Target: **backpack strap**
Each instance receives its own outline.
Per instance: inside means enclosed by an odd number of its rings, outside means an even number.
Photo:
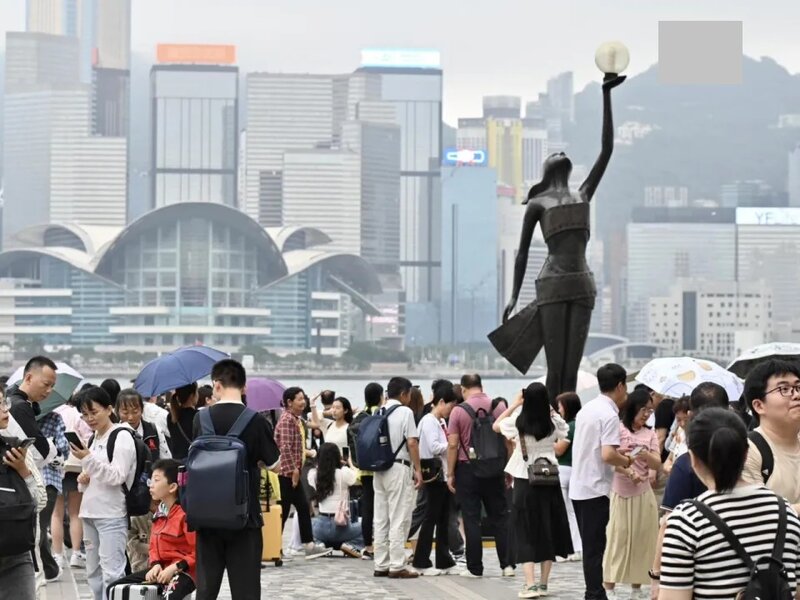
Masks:
[[[388,409],[382,408],[380,410],[387,420],[387,427],[388,425],[388,417],[393,413],[395,409],[399,408],[400,405],[396,405]],[[393,454],[393,459],[395,459],[401,450],[407,443],[407,437],[404,437],[401,443]]]
[[[201,430],[200,434],[203,436],[212,436],[216,434],[213,423],[210,413],[210,408],[205,408],[198,411],[199,417],[199,421],[201,426]]]
[[[772,559],[777,563],[783,565],[783,552],[787,529],[787,521],[788,521],[785,501],[782,497],[778,496],[779,516],[778,528],[772,554]]]
[[[710,522],[723,536],[734,551],[743,562],[751,573],[756,568],[753,561],[736,536],[727,524],[710,507],[696,499],[692,499],[690,502],[701,514],[707,518]],[[777,544],[774,552],[777,551]]]
[[[774,471],[774,456],[769,444],[763,435],[756,431],[750,431],[748,435],[749,440],[755,445],[762,457],[761,473],[765,485]]]
[[[256,412],[249,408],[245,407],[229,430],[226,435],[229,437],[235,437],[239,438],[252,419],[256,416]],[[210,419],[210,414],[208,418]]]

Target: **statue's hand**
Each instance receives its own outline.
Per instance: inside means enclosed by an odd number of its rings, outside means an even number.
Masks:
[[[511,298],[503,313],[503,323],[505,324],[509,318],[515,307],[517,302],[517,298]]]
[[[602,86],[604,92],[607,92],[616,87],[620,85],[626,80],[627,76],[621,75],[616,75],[609,79],[607,75],[604,80]]]

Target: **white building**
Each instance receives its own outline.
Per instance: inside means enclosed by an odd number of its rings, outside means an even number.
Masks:
[[[648,342],[665,346],[674,354],[703,356],[725,363],[733,359],[749,347],[771,341],[773,337],[772,310],[772,294],[764,281],[754,281],[746,283],[709,281],[700,279],[680,279],[670,287],[668,295],[651,297],[649,305]]]

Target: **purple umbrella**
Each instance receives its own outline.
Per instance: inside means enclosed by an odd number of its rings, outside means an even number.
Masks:
[[[248,378],[246,386],[246,399],[248,407],[258,412],[280,409],[282,406],[283,393],[286,388],[279,382],[275,380],[267,378]]]

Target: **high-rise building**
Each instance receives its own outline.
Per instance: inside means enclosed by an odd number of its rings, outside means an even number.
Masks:
[[[151,95],[154,112],[152,116],[152,198],[154,207],[177,202],[213,202],[233,206],[237,205],[238,160],[239,156],[238,105],[238,67],[232,65],[235,53],[233,47],[197,46],[159,46],[160,63],[151,68]]]
[[[672,283],[679,278],[699,278],[711,281],[735,281],[736,230],[734,211],[722,209],[679,208],[675,209],[653,208],[639,208],[634,210],[632,222],[627,225],[627,253],[628,259],[626,313],[626,336],[633,341],[646,341],[648,330],[649,301],[651,297],[666,296]]]
[[[574,120],[574,84],[572,72],[565,72],[547,81],[547,94],[551,105],[562,119],[562,123],[572,123]]]
[[[126,183],[126,143],[124,138],[95,139],[91,135],[91,87],[79,82],[79,51],[77,38],[39,33],[8,33],[7,38],[6,90],[4,118],[5,139],[3,160],[5,176],[5,213],[3,232],[5,239],[35,221],[48,222],[54,219],[97,224],[101,220],[107,225],[123,225]]]
[[[26,31],[77,37],[80,30],[79,7],[81,0],[26,0]]]
[[[692,355],[711,358],[725,364],[752,346],[772,341],[773,320],[771,291],[764,281],[755,280],[746,282],[727,281],[723,282],[698,279],[681,279],[671,285],[667,295],[650,298],[649,309],[648,342],[662,346],[672,355]]]
[[[283,224],[283,164],[285,151],[331,147],[334,134],[334,84],[335,76],[325,75],[254,73],[247,76],[247,142],[245,171],[246,189],[246,205],[241,208],[264,226],[279,226]]]
[[[800,143],[794,149],[789,152],[788,163],[788,205],[791,207],[800,207]]]
[[[401,131],[400,259],[402,280],[407,300],[407,339],[416,338],[415,332],[438,330],[438,307],[441,273],[441,183],[442,75],[439,53],[434,51],[383,51],[365,50],[362,54],[362,66],[351,76],[348,94],[348,111],[354,111],[364,101],[374,107],[373,101],[393,108],[394,119]]]
[[[498,210],[496,176],[493,169],[482,167],[442,167],[442,289],[441,293],[442,313],[442,342],[454,344],[484,341],[487,333],[498,325],[498,254],[491,249],[499,249]]]

